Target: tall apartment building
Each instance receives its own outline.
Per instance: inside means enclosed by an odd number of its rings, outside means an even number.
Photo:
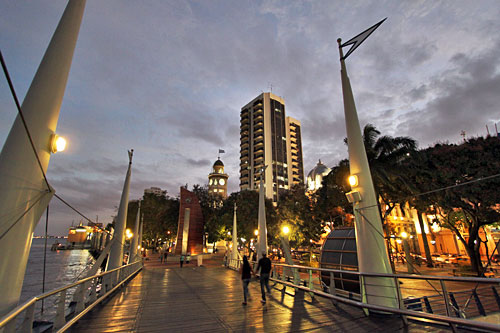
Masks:
[[[266,197],[278,202],[280,195],[294,184],[304,183],[300,122],[290,117],[286,117],[285,110],[285,104],[283,99],[270,93],[262,93],[242,108],[240,118],[240,190],[251,189],[258,189],[261,170],[264,165],[268,166],[264,174],[264,180]]]

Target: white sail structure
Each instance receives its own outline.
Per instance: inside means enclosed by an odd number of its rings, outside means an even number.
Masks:
[[[265,166],[261,172],[259,192],[259,197],[258,220],[258,246],[257,244],[258,251],[257,255],[259,260],[261,258],[263,253],[267,254],[268,250],[267,237],[267,225],[266,221],[265,200],[265,190],[264,186],[263,175],[267,166]]]
[[[118,268],[123,265],[123,250],[125,238],[125,229],[127,217],[128,204],[129,198],[129,193],[131,173],[133,150],[128,152],[129,156],[129,163],[127,172],[124,184],[120,203],[117,216],[115,222],[113,239],[113,243],[111,247],[110,253],[107,264],[106,271]]]
[[[66,8],[44,55],[24,100],[21,108],[34,145],[33,150],[20,115],[17,116],[7,138],[0,155],[0,252],[2,256],[0,263],[0,316],[4,315],[18,304],[30,249],[33,232],[40,218],[54,194],[54,190],[48,185],[44,178],[49,163],[51,152],[51,141],[56,130],[63,98],[85,6],[85,0],[70,0]],[[38,162],[34,149],[39,157]]]
[[[236,202],[234,205],[233,230],[232,235],[232,255],[231,259],[239,259],[238,254],[238,250],[237,231],[237,214],[236,216],[237,209]]]
[[[139,199],[138,205],[138,209],[136,217],[133,236],[132,241],[130,247],[129,260],[128,262],[129,264],[138,260],[137,254],[138,252],[138,244],[139,244],[138,240],[140,236],[139,235],[140,229],[139,231],[140,217],[141,206],[141,202]]]

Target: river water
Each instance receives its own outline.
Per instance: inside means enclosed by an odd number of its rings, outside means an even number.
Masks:
[[[46,268],[45,287],[45,293],[76,281],[85,268],[90,266],[94,261],[88,250],[69,250],[51,251],[50,249],[53,243],[57,241],[65,245],[66,239],[47,239],[47,246]],[[44,243],[45,239],[33,239],[29,257],[21,295],[20,304],[33,297],[42,294]]]

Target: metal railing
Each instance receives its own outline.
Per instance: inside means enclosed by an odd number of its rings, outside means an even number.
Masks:
[[[398,314],[406,324],[408,318],[449,325],[454,332],[458,326],[482,330],[500,332],[500,325],[471,319],[467,315],[467,310],[471,310],[471,301],[477,304],[471,314],[477,317],[486,315],[484,303],[490,305],[490,312],[500,312],[500,298],[497,293],[500,285],[500,278],[457,277],[402,274],[363,273],[355,271],[350,271],[273,263],[273,268],[270,280],[282,285],[281,293],[285,293],[287,287],[308,292],[313,299],[315,295],[330,299],[334,304],[341,303],[376,312]],[[358,276],[360,283],[366,282],[366,277],[388,278],[394,281],[399,308],[390,307],[364,303],[360,294],[343,290],[335,287],[336,275],[345,274]],[[453,289],[462,283],[475,284],[475,287],[467,291],[448,291],[447,284],[454,284]],[[228,259],[225,264],[228,268],[237,270],[241,265],[242,260]],[[484,294],[486,289],[491,290],[491,296],[487,302],[478,302],[479,295]],[[429,296],[423,296],[411,298],[411,292],[417,290],[421,293],[430,292],[435,294]],[[413,284],[408,281],[422,280],[421,286],[411,286],[405,289],[404,284]],[[323,283],[322,274],[329,276],[329,285]],[[489,284],[484,288],[478,288],[478,285]],[[427,289],[420,287],[425,285],[431,286]],[[458,303],[461,298],[462,306]],[[256,265],[255,261],[250,263]]]
[[[47,326],[46,330],[52,327],[52,331],[63,332],[69,328],[94,307],[105,299],[142,269],[142,261],[136,261],[136,262],[99,274],[88,277],[66,286],[54,290],[32,298],[14,309],[9,313],[0,319],[0,331],[7,332],[19,331],[24,332],[32,332],[35,319],[35,309],[41,302],[46,301],[51,298],[55,298],[55,311],[48,311],[41,314],[37,320]],[[73,298],[68,291],[74,287]],[[17,320],[24,312],[24,318]]]

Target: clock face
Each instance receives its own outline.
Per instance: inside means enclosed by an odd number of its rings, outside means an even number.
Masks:
[[[224,179],[220,179],[219,182],[220,185],[224,185],[225,184],[225,180]]]

